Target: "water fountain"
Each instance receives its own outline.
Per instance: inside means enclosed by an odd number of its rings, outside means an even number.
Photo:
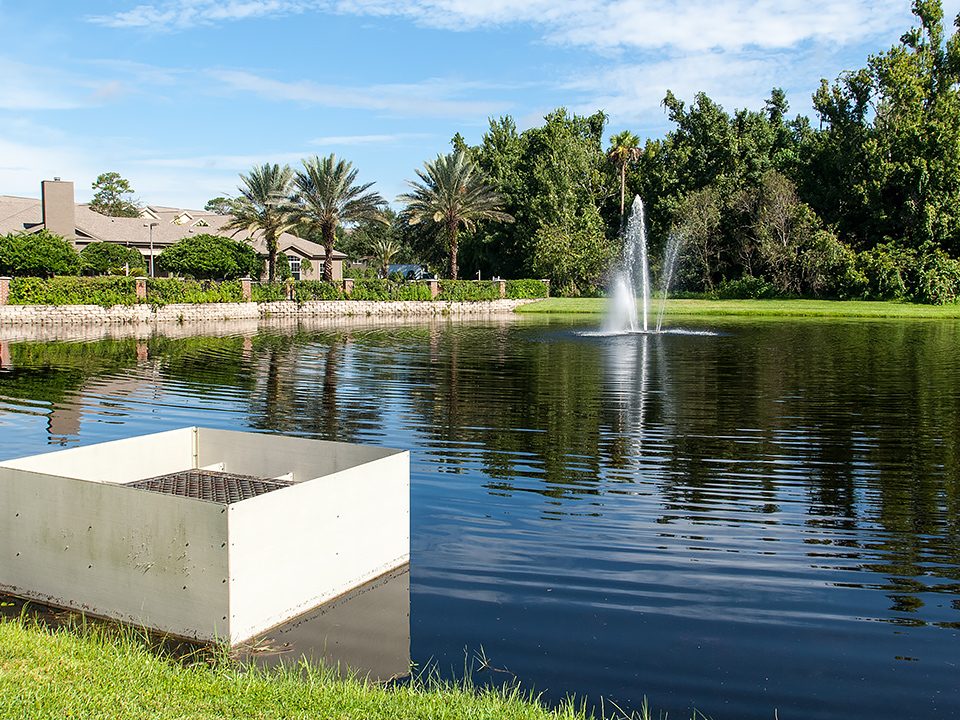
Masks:
[[[614,277],[606,321],[604,327],[605,333],[651,333],[650,316],[651,294],[645,211],[642,198],[635,196],[625,231],[625,245],[623,265]],[[659,306],[657,310],[655,332],[661,333],[667,295],[682,244],[678,236],[671,236],[666,249],[663,268]],[[642,312],[638,317],[637,308],[637,289],[640,290]]]

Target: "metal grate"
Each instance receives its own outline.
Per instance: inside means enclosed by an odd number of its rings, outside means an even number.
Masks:
[[[194,469],[155,477],[131,483],[127,486],[145,489],[151,491],[225,504],[231,504],[291,485],[289,481],[273,479],[265,479],[253,476],[233,474],[220,471]]]

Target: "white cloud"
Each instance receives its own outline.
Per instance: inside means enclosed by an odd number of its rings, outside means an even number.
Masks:
[[[173,28],[181,29],[223,21],[235,21],[301,12],[316,4],[309,2],[294,0],[174,0],[160,3],[138,5],[130,10],[118,12],[110,15],[94,15],[87,18],[90,22],[116,28],[144,28],[158,30]]]
[[[436,117],[485,116],[505,111],[508,103],[496,100],[479,100],[463,97],[476,87],[470,84],[437,79],[414,83],[381,84],[364,87],[356,87],[321,84],[310,81],[283,81],[266,78],[246,71],[216,70],[210,72],[211,76],[229,90],[252,93],[270,100],[290,101],[327,107],[382,111],[389,114],[421,117],[430,116]]]
[[[449,30],[462,30],[509,25],[529,25],[537,28],[544,38],[560,44],[591,48],[599,51],[668,48],[686,51],[751,47],[788,48],[805,41],[846,43],[902,27],[906,0],[685,0],[681,3],[665,3],[660,0],[484,0],[286,0],[165,0],[138,6],[128,11],[88,18],[93,22],[114,27],[139,27],[157,30],[190,28],[197,25],[312,12],[378,17],[403,17],[424,26]],[[948,18],[954,4],[957,0],[947,0]]]

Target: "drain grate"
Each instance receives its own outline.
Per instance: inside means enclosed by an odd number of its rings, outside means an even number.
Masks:
[[[289,481],[261,478],[253,476],[233,474],[220,471],[194,469],[155,477],[127,484],[128,486],[161,493],[225,504],[231,504],[291,485]]]

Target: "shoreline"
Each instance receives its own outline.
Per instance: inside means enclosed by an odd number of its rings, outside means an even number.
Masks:
[[[353,300],[309,301],[300,303],[293,301],[187,304],[172,304],[161,306],[145,304],[105,307],[97,305],[0,305],[0,327],[31,325],[129,325],[196,322],[218,322],[239,320],[322,318],[407,317],[479,316],[512,313],[519,307],[537,301],[532,299],[499,299],[483,301],[375,301]]]

